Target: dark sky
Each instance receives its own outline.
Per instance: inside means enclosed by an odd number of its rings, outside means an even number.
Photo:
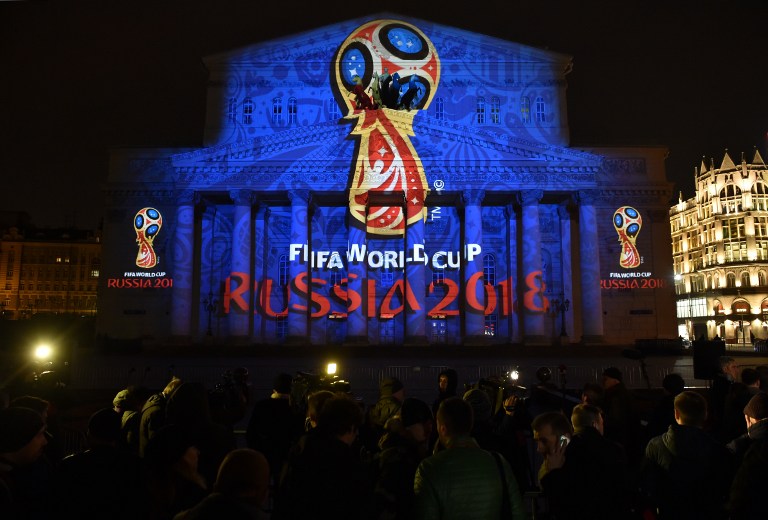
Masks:
[[[694,169],[705,155],[720,163],[726,147],[737,162],[745,151],[749,160],[756,146],[767,160],[766,135],[768,128],[767,1],[651,0],[495,0],[465,3],[473,8],[452,9],[439,2],[390,3],[323,1],[268,2],[264,0],[0,1],[0,210],[27,210],[37,226],[97,227],[102,211],[101,190],[106,179],[109,147],[197,146],[201,141],[204,113],[206,73],[201,57],[340,21],[385,11],[424,19],[574,56],[574,71],[567,77],[571,145],[667,145],[667,176],[687,198],[693,195]]]

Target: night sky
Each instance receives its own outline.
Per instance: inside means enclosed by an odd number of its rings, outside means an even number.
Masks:
[[[767,161],[766,136],[768,129],[768,76],[766,28],[768,1],[710,1],[496,0],[466,3],[475,10],[449,8],[435,2],[386,3],[325,1],[275,2],[268,8],[266,0],[42,1],[0,2],[0,210],[28,210],[36,226],[97,228],[102,212],[102,187],[106,179],[109,147],[173,147],[201,145],[207,75],[200,58],[341,21],[383,12],[412,16],[574,56],[574,69],[567,77],[571,146],[660,145],[668,147],[667,174],[686,198],[693,196],[694,170],[705,156],[720,164],[726,148],[737,163],[744,151],[750,161],[756,146]]]

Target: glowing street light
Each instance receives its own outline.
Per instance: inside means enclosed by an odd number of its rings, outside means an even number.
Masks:
[[[327,364],[326,369],[326,374],[329,376],[334,376],[337,372],[337,364],[332,362]]]

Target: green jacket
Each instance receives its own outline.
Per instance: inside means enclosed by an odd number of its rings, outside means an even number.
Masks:
[[[471,436],[452,440],[448,448],[422,461],[417,470],[414,483],[415,499],[415,517],[421,520],[442,519],[440,520],[461,519],[496,520],[501,518],[502,504],[502,482],[496,461],[491,453],[480,448]],[[502,462],[506,479],[510,504],[511,518],[515,520],[527,518],[519,488],[509,465],[502,457]]]

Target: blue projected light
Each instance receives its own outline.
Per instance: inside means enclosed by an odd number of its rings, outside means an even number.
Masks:
[[[623,217],[622,215],[618,213],[614,215],[614,223],[617,228],[619,228],[623,227]]]
[[[144,224],[144,219],[143,215],[139,214],[137,216],[136,214],[134,225],[136,229],[140,229],[143,228]]]
[[[625,210],[626,213],[629,217],[636,218],[638,217],[638,213],[634,208],[630,207],[626,207]]]
[[[389,41],[392,45],[394,47],[404,54],[419,54],[423,48],[423,44],[421,38],[410,29],[403,27],[398,27],[390,30],[387,36]]]
[[[153,224],[149,226],[148,226],[146,230],[146,234],[148,237],[152,237],[157,234],[159,230],[159,226],[157,224]]]
[[[627,233],[629,236],[633,236],[639,232],[640,226],[636,223],[631,223],[627,228]]]
[[[156,219],[160,218],[160,214],[156,209],[152,208],[148,208],[147,210],[147,214],[150,218],[155,219]]]

